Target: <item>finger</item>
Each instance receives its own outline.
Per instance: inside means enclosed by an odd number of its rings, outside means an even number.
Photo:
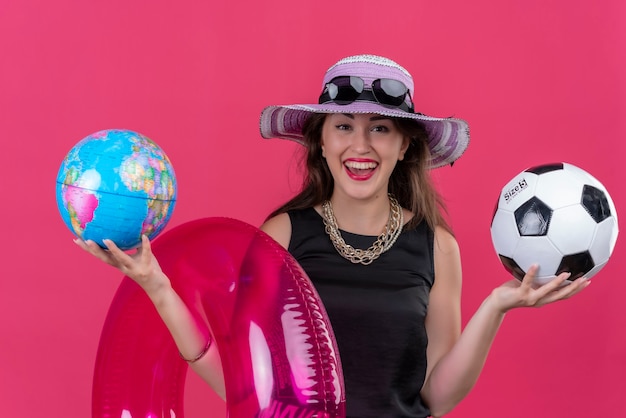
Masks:
[[[112,240],[108,239],[103,239],[103,242],[108,250],[111,257],[116,260],[119,265],[128,269],[132,267],[133,263],[133,259],[126,253],[117,246]]]
[[[572,282],[560,287],[559,289],[555,289],[552,293],[547,294],[546,296],[541,299],[541,304],[543,305],[554,302],[560,300],[567,299],[573,296],[581,291],[589,285],[590,281],[585,278],[578,278]]]
[[[570,282],[566,281],[571,277],[571,272],[562,272],[549,282],[546,284],[546,288],[554,290],[556,290],[568,285],[572,282]]]
[[[592,282],[585,277],[580,277],[572,282],[568,285],[564,287],[563,292],[560,298],[567,298],[571,297],[580,292],[588,286]]]
[[[101,259],[103,259],[104,255],[100,253],[102,249],[96,244],[94,242],[91,246],[90,244],[91,243],[80,238],[77,238],[72,241],[77,245],[83,250]]]
[[[95,255],[101,254],[105,254],[105,252],[103,248],[94,241],[89,239],[84,241],[84,244],[91,253]]]
[[[109,239],[103,239],[103,242],[107,249],[112,252],[123,252],[115,243],[115,242]]]
[[[78,238],[74,238],[76,239],[73,239],[73,242],[82,249],[86,251],[88,251],[88,249],[85,244],[85,243],[82,239]]]
[[[142,240],[142,244],[140,248],[141,254],[141,261],[144,265],[148,265],[149,264],[152,257],[151,245],[149,240],[147,236],[144,234],[141,238]]]
[[[84,250],[102,261],[112,265],[114,262],[111,257],[109,253],[92,240],[75,239],[74,242],[80,247]]]
[[[84,250],[88,252],[91,252],[91,247],[89,244],[89,243],[94,241],[89,240],[84,240],[81,238],[75,238],[73,241],[74,243]]]
[[[572,275],[568,271],[560,274],[553,279],[547,283],[537,288],[536,291],[540,299],[545,297],[545,296],[555,292],[560,291],[566,287],[570,283],[566,283],[566,280]]]
[[[539,267],[537,264],[532,264],[528,269],[521,282],[521,286],[528,288],[533,288],[534,283]]]

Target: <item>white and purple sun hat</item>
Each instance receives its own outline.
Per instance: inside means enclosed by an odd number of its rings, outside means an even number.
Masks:
[[[278,138],[292,140],[303,144],[302,128],[309,115],[316,113],[372,113],[384,116],[406,118],[419,121],[426,130],[431,156],[431,169],[451,164],[461,156],[469,144],[469,126],[465,120],[454,118],[439,118],[415,113],[413,104],[414,92],[414,82],[408,71],[390,59],[373,55],[358,55],[343,58],[327,70],[323,82],[323,90],[318,104],[299,104],[279,106],[268,106],[262,111],[260,119],[260,130],[263,138]]]

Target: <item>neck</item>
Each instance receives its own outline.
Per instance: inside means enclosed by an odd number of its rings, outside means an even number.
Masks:
[[[377,195],[369,199],[363,200],[355,199],[338,195],[336,192],[331,198],[331,204],[339,228],[345,231],[362,235],[378,235],[383,232],[388,222],[390,213],[390,202],[387,194]]]

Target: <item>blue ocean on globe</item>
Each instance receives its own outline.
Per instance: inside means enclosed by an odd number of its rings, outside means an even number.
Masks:
[[[119,247],[126,250],[139,246],[142,234],[151,239],[157,236],[165,227],[171,218],[177,197],[177,185],[173,166],[164,151],[153,141],[140,133],[123,129],[111,129],[93,133],[80,141],[72,148],[64,159],[57,175],[56,194],[57,205],[63,221],[73,234],[85,240],[92,240],[104,247],[102,239],[110,239]]]

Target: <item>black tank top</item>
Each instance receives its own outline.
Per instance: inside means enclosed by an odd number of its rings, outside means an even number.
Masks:
[[[345,379],[347,418],[374,418],[429,417],[430,413],[420,396],[426,370],[426,350],[428,341],[424,323],[427,311],[430,290],[434,282],[433,233],[424,221],[414,229],[403,231],[391,249],[384,253],[370,265],[354,264],[338,254],[325,231],[322,217],[312,208],[289,212],[292,228],[289,251],[300,264],[316,288],[325,307],[337,341]],[[377,237],[358,235],[341,231],[344,240],[356,248],[367,249]]]

